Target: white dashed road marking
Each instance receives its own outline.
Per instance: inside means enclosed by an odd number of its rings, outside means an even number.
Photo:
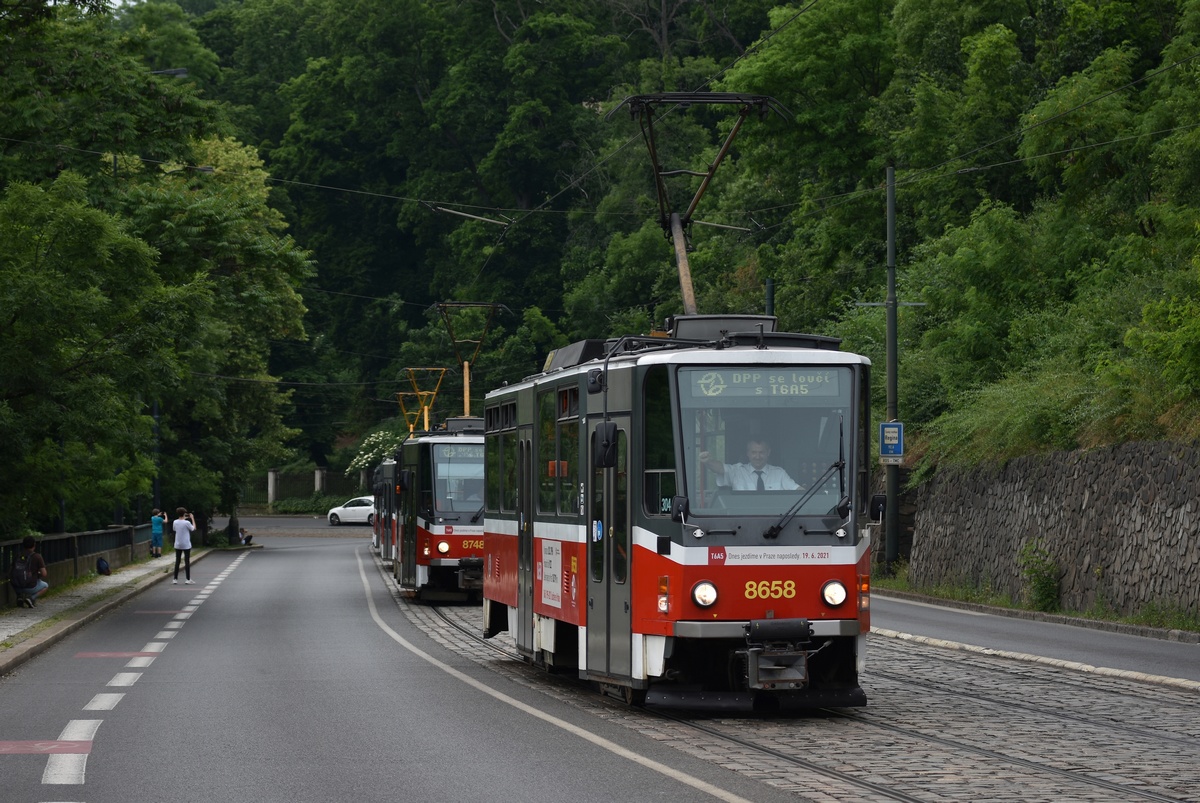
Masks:
[[[67,785],[84,784],[88,752],[66,754],[56,754],[48,756],[42,779],[43,784]],[[98,728],[103,720],[71,720],[59,736],[59,741],[71,741],[86,742],[88,751]]]

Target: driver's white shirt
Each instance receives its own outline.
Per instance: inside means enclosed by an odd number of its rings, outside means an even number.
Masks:
[[[724,464],[724,475],[717,478],[717,485],[722,486],[730,486],[733,490],[746,491],[757,490],[757,474],[752,464],[744,463]],[[762,470],[763,485],[765,490],[795,490],[800,488],[781,467],[767,464]]]

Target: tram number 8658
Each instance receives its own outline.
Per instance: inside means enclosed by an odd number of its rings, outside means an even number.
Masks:
[[[796,597],[796,584],[793,580],[782,581],[778,580],[770,581],[746,581],[744,593],[746,599],[790,599]]]

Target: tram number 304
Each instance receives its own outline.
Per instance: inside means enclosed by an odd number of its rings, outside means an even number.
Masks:
[[[782,581],[778,580],[770,581],[746,581],[744,593],[746,599],[790,599],[796,597],[796,584],[793,580]]]

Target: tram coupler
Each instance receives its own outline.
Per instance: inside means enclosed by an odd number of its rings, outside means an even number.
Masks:
[[[459,560],[458,581],[458,588],[465,590],[478,590],[483,588],[483,558],[463,558]]]
[[[746,659],[747,688],[757,690],[781,690],[805,688],[808,684],[807,661],[812,632],[811,624],[807,619],[751,620],[745,627],[747,649],[737,653]]]

